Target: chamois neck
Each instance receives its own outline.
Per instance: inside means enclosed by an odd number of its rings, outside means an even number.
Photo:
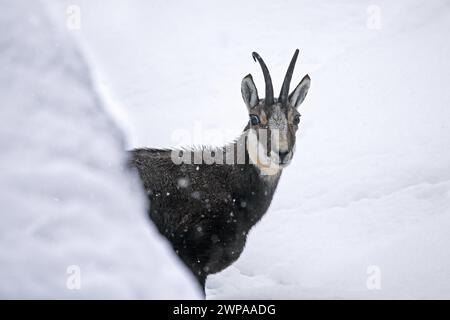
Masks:
[[[258,175],[258,178],[263,182],[272,185],[274,189],[278,183],[280,177],[282,172],[282,168],[278,166],[274,166],[272,163],[268,165],[261,162],[258,157],[255,150],[249,150],[247,142],[249,135],[254,135],[253,131],[249,130],[247,126],[238,138],[225,148],[230,148],[235,150],[234,159],[235,163],[243,163],[244,160],[246,164],[255,168],[254,172]],[[239,150],[243,150],[243,154],[239,155]],[[256,139],[256,137],[254,136],[251,138]]]

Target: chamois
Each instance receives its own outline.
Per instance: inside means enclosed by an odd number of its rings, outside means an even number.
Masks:
[[[239,138],[223,147],[212,147],[177,149],[163,149],[143,148],[130,150],[130,166],[137,169],[150,202],[149,215],[161,234],[169,240],[175,252],[194,274],[204,291],[206,276],[219,272],[234,262],[240,255],[245,245],[247,234],[266,212],[271,202],[283,168],[289,164],[293,155],[295,143],[295,136],[300,120],[300,115],[297,110],[307,94],[311,80],[307,74],[289,96],[289,88],[299,50],[297,48],[290,63],[278,98],[274,98],[271,76],[264,61],[255,51],[252,55],[254,60],[259,62],[265,81],[265,98],[260,100],[256,87],[250,74],[243,78],[241,85],[241,93],[249,113],[249,121]]]

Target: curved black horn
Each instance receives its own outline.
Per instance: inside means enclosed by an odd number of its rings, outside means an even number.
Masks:
[[[254,60],[259,62],[260,65],[263,72],[264,77],[265,81],[265,105],[272,105],[274,102],[274,98],[272,81],[268,70],[266,65],[263,60],[259,55],[258,53],[254,52],[252,54]]]
[[[285,106],[287,105],[290,84],[291,80],[294,70],[299,51],[299,49],[296,49],[296,50],[293,57],[292,58],[289,66],[284,79],[280,93],[279,100],[280,100],[282,105]]]

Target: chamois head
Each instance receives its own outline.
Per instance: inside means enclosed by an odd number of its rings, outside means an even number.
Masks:
[[[251,136],[255,139],[258,150],[258,160],[261,154],[269,158],[270,166],[274,164],[279,167],[287,166],[290,162],[293,155],[295,144],[295,134],[298,129],[300,121],[300,114],[297,109],[304,100],[310,86],[310,79],[308,75],[304,77],[290,95],[289,88],[299,50],[297,48],[291,61],[284,79],[279,97],[274,99],[272,82],[268,69],[262,58],[256,52],[252,52],[254,60],[259,62],[265,79],[265,99],[259,99],[257,89],[250,74],[243,78],[241,85],[241,91],[243,99],[248,108],[249,116],[249,123],[246,128]],[[259,159],[256,165],[261,166]],[[255,159],[251,160],[255,163]]]

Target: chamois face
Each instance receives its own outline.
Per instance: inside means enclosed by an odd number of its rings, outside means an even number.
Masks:
[[[279,99],[273,98],[273,91],[270,76],[264,63],[258,54],[254,53],[254,57],[256,57],[260,63],[265,77],[266,85],[266,99],[259,99],[256,87],[250,74],[242,80],[241,91],[245,103],[246,103],[249,115],[249,123],[247,127],[249,131],[249,140],[253,140],[258,149],[255,154],[258,156],[257,166],[271,166],[284,167],[288,165],[292,159],[295,146],[296,135],[300,122],[300,115],[298,108],[305,98],[310,85],[310,79],[307,74],[288,97],[289,84],[290,80],[298,53],[298,49],[292,60],[287,73]],[[266,163],[265,164],[260,161],[261,157],[266,157]],[[254,159],[251,160],[255,163]]]
[[[300,123],[300,114],[295,107],[289,106],[283,106],[277,102],[273,105],[265,106],[262,100],[257,105],[249,110],[249,129],[256,138],[258,142],[258,146],[271,162],[282,167],[289,164],[293,155],[295,144],[296,133]]]

